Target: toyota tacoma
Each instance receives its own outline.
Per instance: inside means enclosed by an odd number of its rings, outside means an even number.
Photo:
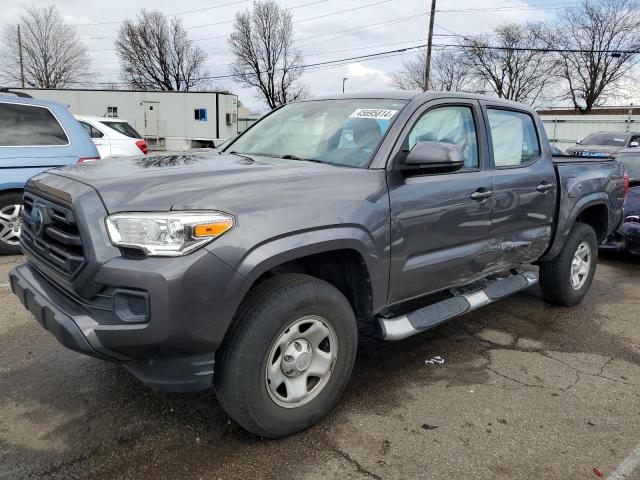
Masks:
[[[596,269],[598,245],[620,226],[625,192],[623,166],[612,159],[553,158],[542,123],[532,108],[498,99],[466,94],[396,92],[389,94],[326,98],[295,102],[276,109],[219,151],[115,160],[60,168],[34,176],[25,187],[21,245],[27,261],[9,273],[12,290],[43,327],[69,349],[123,365],[145,384],[160,390],[189,391],[215,388],[222,407],[242,426],[262,437],[277,438],[308,428],[330,411],[346,387],[355,362],[359,334],[375,335],[384,340],[403,339],[539,283],[545,301],[566,307],[580,302],[590,287]]]

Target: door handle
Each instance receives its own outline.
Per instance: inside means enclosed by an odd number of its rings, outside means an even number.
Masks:
[[[551,188],[552,190],[553,186],[551,183],[543,182],[536,187],[536,190],[541,193],[547,193]]]
[[[477,190],[470,195],[470,199],[478,201],[483,201],[493,196],[494,195],[492,191],[482,188]]]

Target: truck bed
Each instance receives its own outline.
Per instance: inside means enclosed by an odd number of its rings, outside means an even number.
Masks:
[[[612,162],[614,161],[613,157],[584,157],[568,155],[558,155],[552,157],[553,162],[557,164],[574,163],[584,164],[588,164],[602,162]]]

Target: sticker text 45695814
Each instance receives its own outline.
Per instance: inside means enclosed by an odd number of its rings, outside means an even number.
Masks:
[[[378,120],[390,120],[396,114],[398,110],[384,109],[356,109],[350,116],[350,118],[366,118]]]

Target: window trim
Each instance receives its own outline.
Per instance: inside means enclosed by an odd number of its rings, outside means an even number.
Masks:
[[[0,148],[56,148],[56,147],[60,148],[69,147],[71,144],[71,138],[63,124],[53,110],[47,106],[41,105],[36,105],[14,101],[15,102],[10,101],[0,100],[0,104],[11,104],[30,107],[39,108],[45,109],[49,111],[63,131],[67,139],[67,144],[47,145],[0,145]]]
[[[425,173],[419,176],[424,177],[471,173],[476,173],[490,169],[491,165],[485,165],[483,151],[482,128],[484,125],[484,119],[480,117],[482,113],[477,110],[479,106],[477,100],[473,99],[466,101],[462,99],[456,99],[439,98],[432,99],[416,108],[406,123],[404,128],[400,132],[390,153],[388,165],[390,165],[392,170],[397,170],[398,158],[405,140],[422,117],[431,111],[441,108],[454,107],[465,107],[470,109],[472,114],[476,136],[477,151],[478,155],[478,167],[474,168],[463,168],[453,172],[431,173]]]
[[[544,153],[537,123],[534,117],[531,113],[524,110],[508,106],[500,105],[484,104],[483,108],[486,119],[487,139],[489,143],[490,163],[494,170],[509,170],[521,168],[527,168],[534,165],[543,158]],[[521,163],[517,165],[499,166],[495,165],[495,160],[493,143],[493,139],[491,131],[491,126],[488,113],[489,110],[499,110],[523,114],[527,116],[531,119],[534,129],[540,153],[536,158],[525,163]]]

